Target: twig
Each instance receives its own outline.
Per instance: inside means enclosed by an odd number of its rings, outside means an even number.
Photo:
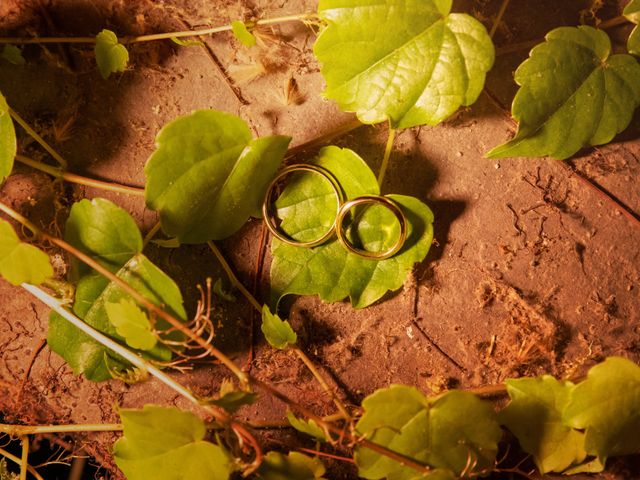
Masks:
[[[137,36],[123,37],[119,43],[128,44],[177,38],[209,35],[232,30],[232,25],[223,25],[223,26],[194,30],[153,34]],[[63,43],[86,44],[92,44],[96,43],[96,37],[36,37],[30,38],[8,37],[0,37],[0,44],[7,43],[18,45],[31,44]],[[297,14],[258,20],[248,27],[290,22],[297,21],[305,21],[316,17],[315,13],[305,13],[301,14]]]
[[[22,435],[20,438],[22,449],[20,463],[20,471],[19,480],[27,480],[28,467],[29,439],[28,435]]]
[[[509,4],[510,0],[503,0],[502,4],[495,20],[493,24],[489,34],[492,39],[494,36],[507,8]]]
[[[64,169],[68,166],[68,162],[49,145],[17,112],[16,113],[13,109],[9,108],[9,114],[27,133],[49,153]]]
[[[13,455],[4,449],[0,448],[0,455],[5,458],[17,464],[17,465],[21,465],[21,459]],[[36,480],[44,480],[44,478],[39,474],[35,468],[30,465],[27,465],[27,469],[29,473],[31,473]]]
[[[139,196],[144,196],[145,192],[144,188],[127,186],[113,182],[108,182],[89,178],[61,170],[60,168],[53,167],[22,155],[16,155],[16,160],[21,163],[46,173],[56,178],[64,180],[73,183],[98,188],[98,189]]]
[[[385,147],[384,156],[381,165],[378,177],[378,184],[381,188],[384,179],[389,162],[390,157],[393,149],[394,139],[395,141],[396,130],[389,125],[388,137],[387,142]]]
[[[123,431],[123,424],[74,424],[52,425],[38,425],[34,426],[24,425],[0,424],[0,432],[12,436],[24,436],[36,434],[51,433],[70,433],[93,432],[100,432]]]

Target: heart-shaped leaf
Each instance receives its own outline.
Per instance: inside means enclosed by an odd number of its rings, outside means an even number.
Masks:
[[[177,237],[181,243],[199,243],[226,238],[234,233],[252,216],[259,217],[262,203],[268,186],[280,165],[290,141],[290,137],[274,136],[252,139],[247,125],[238,117],[220,111],[199,111],[173,121],[165,126],[157,136],[157,148],[144,167],[147,176],[146,201],[149,208],[159,211],[163,231],[171,237]]]
[[[119,43],[116,34],[112,31],[105,29],[96,36],[96,42],[94,52],[99,71],[102,77],[106,80],[113,72],[122,72],[126,69],[129,59],[129,54],[125,46]]]
[[[12,171],[15,157],[17,152],[17,142],[15,130],[9,111],[9,107],[3,95],[0,92],[0,183],[4,181]]]
[[[491,405],[468,392],[451,391],[433,400],[428,399],[414,387],[393,385],[388,388],[378,390],[363,401],[364,413],[356,425],[357,432],[371,441],[436,469],[442,469],[435,478],[455,478],[468,467],[470,458],[477,472],[494,465],[498,444],[502,434]],[[360,476],[367,479],[392,478],[396,480],[411,480],[424,477],[421,473],[365,447],[358,447],[355,456]]]
[[[343,110],[356,112],[359,119],[366,124],[389,120],[393,128],[405,128],[422,124],[435,125],[446,119],[460,107],[470,105],[476,101],[483,88],[486,74],[494,63],[494,47],[485,27],[471,16],[464,14],[450,14],[452,0],[380,0],[373,2],[364,2],[357,0],[320,0],[318,14],[328,24],[318,37],[314,47],[314,53],[323,66],[321,70],[327,85],[324,96],[336,100]]]
[[[21,242],[13,228],[8,222],[0,219],[0,276],[13,285],[19,285],[23,283],[29,283],[35,285],[41,284],[44,280],[53,276],[53,270],[48,255],[36,247],[25,242]]]
[[[363,308],[379,299],[388,291],[400,288],[415,263],[422,261],[429,250],[433,236],[433,214],[427,206],[413,197],[390,194],[389,198],[399,205],[408,219],[408,237],[401,251],[389,259],[378,261],[364,258],[349,252],[336,240],[311,249],[288,245],[274,239],[272,245],[271,288],[276,301],[287,294],[318,295],[325,301],[334,302],[349,297],[356,308]],[[302,241],[317,238],[331,226],[335,218],[336,198],[328,182],[318,175],[306,174],[300,178],[293,178],[276,202],[277,214],[282,221],[281,228],[291,237]],[[373,173],[363,160],[351,150],[334,147],[327,147],[322,149],[314,163],[327,169],[336,177],[348,199],[363,195],[379,195],[379,188]],[[349,232],[369,251],[379,251],[395,243],[399,234],[398,222],[393,214],[385,207],[373,206],[365,211],[351,226]]]
[[[145,405],[142,410],[123,409],[119,411],[125,434],[113,446],[114,457],[117,465],[123,472],[128,480],[171,480],[194,479],[226,480],[236,468],[231,455],[221,446],[205,440],[206,427],[203,421],[192,413],[173,408]]]
[[[547,34],[546,41],[533,49],[528,59],[516,70],[515,81],[521,86],[513,102],[512,115],[519,123],[518,134],[510,141],[486,154],[491,158],[526,156],[531,157],[550,156],[557,159],[567,159],[584,147],[606,144],[629,125],[635,110],[640,104],[640,66],[635,58],[629,55],[611,55],[611,42],[606,33],[587,26],[575,27],[561,27]]]

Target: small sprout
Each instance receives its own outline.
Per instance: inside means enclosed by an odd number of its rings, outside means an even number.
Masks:
[[[124,72],[127,66],[129,59],[129,54],[125,46],[119,43],[117,36],[114,32],[105,29],[96,36],[95,56],[99,71],[102,77],[106,80],[113,72]]]
[[[244,22],[237,20],[231,23],[232,31],[234,35],[244,46],[251,47],[256,45],[256,38],[249,30]]]

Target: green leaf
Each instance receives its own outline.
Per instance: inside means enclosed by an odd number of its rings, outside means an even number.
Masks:
[[[142,252],[143,242],[142,237],[136,223],[128,212],[106,199],[98,198],[91,200],[85,199],[73,204],[65,229],[65,240],[91,257],[113,273],[117,272],[120,268],[136,254]],[[91,268],[76,259],[71,261],[77,276],[83,276],[92,272]]]
[[[128,409],[120,409],[120,415],[124,429],[124,436],[113,445],[115,462],[129,480],[171,480],[194,479],[227,480],[236,468],[232,457],[223,447],[204,440],[206,429],[204,422],[192,413],[173,408],[145,405],[142,410]]]
[[[129,59],[129,54],[125,46],[119,43],[118,39],[115,33],[109,30],[105,29],[96,36],[95,56],[99,71],[102,77],[106,80],[113,72],[124,72],[127,66]]]
[[[236,297],[228,290],[223,287],[223,283],[221,279],[218,279],[214,284],[212,290],[214,294],[225,301],[233,303],[237,301]]]
[[[9,111],[9,107],[3,95],[0,92],[0,184],[6,179],[12,171],[15,157],[17,152],[17,142],[15,130]]]
[[[227,379],[222,381],[220,389],[219,398],[215,399],[207,399],[205,403],[216,405],[226,410],[227,412],[232,413],[236,412],[240,407],[254,403],[257,398],[257,394],[241,390],[237,390],[233,382]]]
[[[292,427],[300,432],[315,438],[320,441],[326,441],[326,436],[324,431],[313,419],[307,420],[297,418],[292,412],[288,410],[286,414],[288,420]]]
[[[197,40],[190,39],[192,40],[184,40],[180,38],[176,37],[171,37],[171,41],[172,41],[177,44],[184,47],[197,46],[204,46],[204,42]]]
[[[250,47],[254,46],[256,43],[256,39],[254,35],[248,30],[246,24],[241,21],[237,20],[231,22],[232,32],[235,37],[245,46]]]
[[[336,302],[349,296],[354,307],[363,308],[378,300],[388,291],[399,289],[415,264],[425,258],[433,239],[433,214],[427,206],[415,198],[401,195],[388,196],[401,207],[408,220],[408,236],[405,245],[397,255],[382,261],[367,259],[348,252],[340,243],[334,240],[312,249],[287,245],[274,239],[272,245],[271,288],[276,301],[287,294],[316,295],[327,302]],[[317,238],[331,226],[335,218],[336,199],[328,183],[318,175],[305,174],[299,178],[293,178],[276,202],[277,214],[282,220],[281,228],[294,239],[303,240]],[[351,150],[331,146],[323,148],[314,163],[328,169],[340,183],[347,198],[351,199],[363,195],[379,195],[379,189],[375,176],[363,160]],[[400,228],[395,216],[384,207],[375,206],[366,210],[351,227],[348,233],[352,238],[356,236],[366,249],[378,252],[396,242]]]
[[[564,425],[562,421],[562,413],[569,400],[569,396],[574,386],[571,382],[559,381],[548,375],[535,378],[510,379],[505,382],[512,402],[500,413],[500,420],[517,438],[523,450],[532,455],[537,467],[542,473],[553,472],[561,472],[573,465],[583,462],[587,456],[584,447],[585,438],[584,433]]]
[[[87,379],[94,381],[103,381],[113,377],[113,373],[130,367],[128,363],[113,354],[107,349],[53,312],[50,318],[47,340],[51,349],[63,357],[72,368],[76,374],[84,374]],[[175,317],[184,321],[186,317],[179,288],[172,280],[142,254],[133,256],[116,275],[156,305],[161,306]],[[87,275],[78,283],[74,308],[74,312],[91,326],[124,344],[125,339],[110,322],[106,306],[109,302],[117,304],[124,300],[132,301],[131,297],[120,289],[116,284],[111,283],[96,275]],[[139,352],[145,357],[161,361],[169,361],[172,356],[171,350],[159,342],[152,350]],[[155,329],[159,332],[161,338],[174,341],[182,341],[184,336],[180,332],[162,333],[170,327],[163,319],[156,319]]]
[[[161,130],[156,139],[157,147],[145,166],[146,179],[146,201],[149,208],[159,211],[163,231],[170,236],[177,237],[183,243],[199,243],[226,238],[234,233],[252,216],[258,217],[267,187],[280,166],[291,137],[273,136],[251,140],[251,134],[245,122],[233,115],[217,111],[202,110],[170,122]]]
[[[640,24],[640,0],[631,0],[622,13],[629,21],[637,25]],[[640,54],[640,27],[635,27],[631,33],[628,40],[627,46],[628,52],[639,57]]]
[[[0,57],[12,64],[17,66],[22,65],[26,63],[21,51],[17,46],[9,44],[5,45],[0,54]]]
[[[587,379],[576,386],[571,393],[569,402],[563,413],[563,420],[569,427],[586,430],[585,447],[588,454],[595,456],[603,467],[608,457],[640,453],[640,393],[640,366],[626,359],[618,357],[609,357],[602,363],[592,368],[589,372]]]
[[[105,308],[110,322],[116,328],[116,332],[123,338],[130,347],[141,350],[150,350],[156,345],[157,340],[152,331],[151,324],[145,312],[140,309],[135,302],[122,297],[119,303],[113,303],[109,302],[105,303]]]
[[[611,55],[611,42],[606,33],[587,26],[558,28],[547,34],[546,41],[533,49],[528,59],[516,70],[515,79],[520,88],[513,102],[512,115],[519,123],[518,133],[511,141],[490,151],[486,157],[493,158],[525,156],[530,157],[549,156],[558,159],[567,159],[584,147],[606,144],[629,125],[634,111],[640,104],[640,66],[634,57],[627,55]]]
[[[48,255],[36,247],[25,242],[21,242],[13,228],[7,221],[0,219],[0,275],[11,284],[18,285],[25,283],[36,285],[53,276],[53,269],[50,263]]]
[[[295,345],[297,341],[297,335],[286,320],[282,320],[278,315],[272,314],[267,305],[264,304],[262,314],[262,322],[261,329],[269,344],[276,349],[286,349],[291,345]]]
[[[436,125],[451,115],[461,106],[468,106],[476,101],[483,88],[486,74],[494,63],[494,47],[485,27],[471,16],[464,14],[450,14],[452,0],[382,0],[364,2],[360,0],[321,0],[319,4],[319,16],[329,24],[320,34],[314,46],[314,53],[322,65],[321,70],[327,85],[324,96],[336,100],[343,110],[356,112],[360,121],[371,124],[389,120],[394,128],[406,128],[422,124]]]
[[[313,458],[297,452],[291,452],[286,456],[277,452],[272,451],[267,453],[262,464],[257,472],[259,477],[264,480],[322,480],[326,470],[321,461],[317,458]]]
[[[363,401],[364,413],[356,425],[356,431],[371,441],[437,469],[442,469],[433,478],[456,478],[469,465],[469,461],[474,462],[474,472],[494,465],[498,442],[501,438],[502,433],[490,404],[469,393],[461,391],[451,391],[438,398],[430,400],[413,387],[394,385],[374,392]],[[360,476],[367,479],[392,478],[396,480],[405,480],[423,478],[421,473],[364,447],[358,447],[355,456]]]

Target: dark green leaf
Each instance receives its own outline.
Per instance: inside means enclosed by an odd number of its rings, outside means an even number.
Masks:
[[[260,210],[267,187],[283,160],[290,138],[281,136],[272,136],[251,140],[251,134],[247,126],[240,118],[223,112],[202,110],[176,120],[164,126],[157,138],[157,149],[150,158],[145,168],[147,177],[146,192],[146,202],[149,207],[160,212],[163,231],[169,235],[177,237],[183,243],[199,243],[226,238],[234,233],[252,216],[260,216]]]
[[[338,242],[334,240],[320,246],[310,249],[287,245],[274,239],[272,243],[273,262],[271,268],[271,280],[272,292],[276,300],[288,294],[317,295],[325,301],[334,302],[349,297],[356,308],[363,308],[379,299],[388,291],[400,288],[415,263],[422,261],[429,250],[433,236],[433,214],[427,206],[413,197],[389,195],[401,207],[408,220],[408,238],[402,250],[394,257],[381,261],[366,259],[350,253]],[[282,219],[281,227],[288,235],[299,240],[307,240],[317,238],[331,226],[335,218],[336,199],[328,183],[318,175],[304,173],[301,178],[291,180],[276,203],[278,217]],[[314,163],[324,167],[334,174],[349,199],[364,195],[379,195],[379,189],[375,176],[363,160],[351,150],[334,147],[326,147],[321,150],[318,158]],[[376,251],[395,243],[398,236],[398,221],[385,207],[374,206],[366,210],[350,228],[351,237],[355,234],[366,249]]]
[[[25,242],[21,242],[11,225],[6,221],[0,219],[0,276],[13,285],[19,285],[22,283],[28,283],[36,285],[53,276],[53,269],[50,263],[49,256],[38,248]]]
[[[512,140],[488,153],[489,158],[526,156],[531,157],[549,156],[559,159],[569,158],[583,147],[606,144],[629,125],[634,111],[640,104],[640,66],[634,57],[627,55],[611,55],[611,43],[606,33],[587,26],[575,27],[561,27],[550,32],[546,37],[546,41],[533,49],[529,58],[516,70],[515,81],[521,86],[513,102],[512,115],[519,123],[518,133]]]
[[[264,460],[257,473],[260,478],[264,480],[322,480],[325,473],[325,468],[321,461],[317,458],[313,458],[297,452],[291,452],[286,456],[280,453],[272,451],[265,456]]]
[[[564,425],[562,421],[562,413],[569,400],[569,395],[574,387],[572,383],[559,381],[549,375],[535,378],[510,379],[505,382],[512,402],[500,413],[500,420],[517,438],[523,450],[532,455],[537,467],[543,473],[552,472],[561,472],[573,465],[583,462],[586,457],[584,433]]]
[[[127,363],[115,356],[106,348],[54,313],[49,322],[48,342],[51,349],[63,357],[77,374],[83,373],[87,379],[94,381],[102,381],[113,377],[112,372],[122,370],[129,367]],[[182,297],[176,284],[142,254],[136,254],[116,275],[126,282],[156,305],[161,306],[177,318],[183,320],[187,317],[182,304]],[[131,297],[113,283],[109,283],[96,275],[86,275],[77,286],[74,312],[94,328],[123,343],[124,339],[110,322],[105,305],[109,303],[119,303],[123,300],[132,301]],[[170,361],[172,354],[168,347],[159,343],[149,351],[141,352],[143,356],[162,361]],[[165,336],[161,333],[169,327],[163,319],[157,319],[155,329],[160,332],[160,337],[176,341],[183,340],[183,335],[177,331]]]
[[[321,441],[326,441],[326,436],[324,430],[312,419],[308,420],[300,419],[295,416],[291,411],[287,411],[287,419],[293,428],[294,428],[300,432],[315,438]]]
[[[451,391],[440,397],[430,400],[413,387],[395,385],[375,392],[363,401],[364,413],[356,425],[357,432],[376,443],[441,471],[433,472],[436,478],[455,478],[469,465],[474,465],[473,470],[477,471],[494,466],[498,442],[502,435],[491,405],[469,393],[461,391]],[[396,480],[411,480],[424,477],[421,473],[378,453],[363,447],[358,447],[355,456],[360,476],[367,479],[392,478]]]
[[[17,152],[17,143],[14,125],[9,112],[9,107],[3,95],[0,92],[0,182],[1,184],[12,171],[15,157]]]
[[[120,414],[124,429],[124,436],[113,445],[115,462],[129,480],[174,480],[193,479],[226,480],[236,468],[233,458],[223,447],[204,440],[206,429],[204,422],[192,413],[171,408],[147,405],[141,410],[121,409]]]
[[[297,335],[286,320],[281,320],[279,316],[271,313],[270,309],[264,304],[262,314],[262,322],[261,329],[269,344],[276,349],[286,349],[291,345],[295,345],[297,340]]]
[[[99,71],[102,77],[106,80],[113,72],[124,72],[127,66],[129,59],[129,54],[125,46],[119,43],[118,39],[115,33],[109,30],[105,29],[96,36],[95,55]]]
[[[233,382],[226,379],[221,384],[219,398],[215,399],[207,399],[205,403],[217,405],[230,413],[236,412],[240,407],[254,403],[257,398],[257,394],[241,390],[237,390]]]
[[[636,24],[636,25],[640,23],[640,0],[631,0],[624,10],[623,15],[631,22]],[[640,27],[635,27],[629,37],[627,45],[627,48],[630,53],[637,56],[640,55]]]
[[[84,199],[72,206],[65,228],[65,240],[83,252],[89,255],[113,273],[117,272],[120,268],[136,254],[142,251],[143,240],[137,225],[129,213],[107,200],[100,198],[90,200]],[[80,277],[92,272],[91,268],[76,259],[71,262]]]
[[[587,379],[579,384],[572,390],[569,402],[563,413],[563,421],[570,427],[586,430],[585,447],[588,454],[595,456],[603,467],[608,457],[640,453],[640,381],[640,366],[626,359],[618,357],[610,357],[590,370]]]
[[[256,39],[254,35],[248,30],[246,24],[241,21],[237,20],[232,22],[231,23],[232,31],[234,36],[245,46],[250,47],[254,46],[256,43]]]
[[[26,63],[21,51],[17,46],[8,44],[3,47],[1,54],[0,52],[0,57],[12,64],[17,66],[22,65]]]
[[[492,67],[494,59],[494,47],[485,27],[470,15],[450,13],[452,0],[381,0],[373,2],[364,2],[357,0],[321,0],[318,9],[320,17],[328,23],[316,41],[314,53],[322,65],[322,73],[327,84],[326,97],[337,101],[343,110],[356,112],[359,119],[365,123],[377,123],[388,119],[394,128],[405,128],[422,124],[435,125],[447,118],[461,106],[472,105],[483,89],[486,72]]]

